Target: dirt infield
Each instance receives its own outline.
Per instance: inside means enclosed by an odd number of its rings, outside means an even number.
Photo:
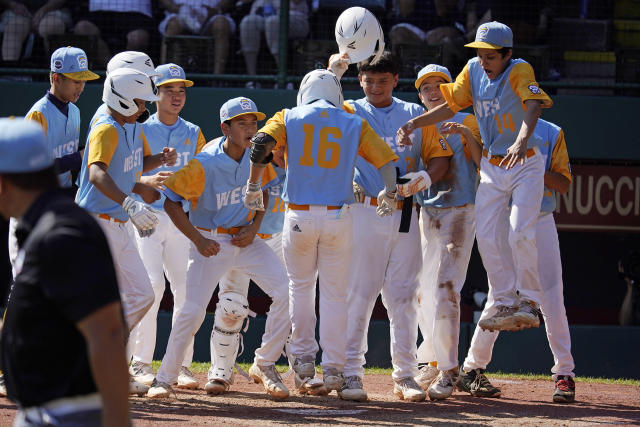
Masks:
[[[132,398],[131,403],[134,426],[159,426],[180,425],[184,427],[210,425],[259,426],[308,424],[323,425],[484,425],[498,426],[515,425],[589,426],[603,424],[640,425],[640,387],[626,385],[577,383],[577,402],[572,404],[554,404],[551,400],[553,381],[509,379],[491,379],[492,383],[502,388],[503,397],[498,399],[474,398],[465,393],[455,392],[452,398],[438,402],[411,403],[399,401],[392,395],[393,385],[389,375],[365,375],[365,388],[369,394],[369,401],[362,403],[342,401],[333,394],[326,397],[304,397],[294,394],[285,401],[273,401],[263,391],[262,386],[248,382],[238,376],[231,392],[222,396],[207,396],[203,390],[189,391],[177,390],[177,399],[151,401],[145,398]],[[0,426],[10,425],[16,412],[15,406],[6,399],[0,397]],[[196,374],[204,385],[206,374]],[[285,380],[286,386],[292,386],[292,378]]]

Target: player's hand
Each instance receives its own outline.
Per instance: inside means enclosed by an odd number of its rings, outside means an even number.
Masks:
[[[263,195],[262,190],[260,184],[256,183],[247,182],[246,190],[243,196],[243,202],[246,207],[251,210],[264,211]]]
[[[332,54],[329,60],[329,65],[328,69],[335,74],[339,81],[346,71],[347,71],[350,61],[349,57],[347,53],[341,54]]]
[[[440,133],[444,135],[451,134],[458,134],[462,135],[465,131],[465,129],[469,129],[467,127],[459,123],[455,122],[445,122],[440,126],[439,131]]]
[[[412,121],[408,121],[408,122],[398,129],[396,136],[396,141],[397,145],[402,146],[411,146],[412,144],[410,137],[414,130],[414,125]]]
[[[151,186],[142,182],[137,182],[134,186],[133,192],[141,196],[144,202],[150,204],[160,199],[161,195],[160,192]]]
[[[431,179],[429,175],[425,170],[422,170],[417,172],[411,172],[404,175],[400,178],[409,179],[409,181],[403,184],[397,184],[397,192],[403,197],[408,197],[412,196],[421,191],[425,190],[430,187],[431,183]]]
[[[201,235],[197,242],[195,244],[198,251],[201,255],[205,257],[209,257],[217,255],[220,251],[220,247],[219,243],[214,240],[208,239]]]
[[[503,158],[499,164],[499,166],[506,165],[506,169],[508,170],[515,166],[519,163],[522,165],[524,165],[526,159],[527,145],[523,143],[517,141],[507,149],[507,155]]]
[[[392,214],[396,206],[396,191],[390,192],[383,188],[378,195],[377,199],[378,205],[376,209],[376,213],[381,217],[388,216]]]
[[[166,179],[172,175],[173,175],[173,171],[160,171],[155,174],[148,176],[143,176],[140,178],[140,182],[156,189],[156,190],[163,191],[165,188],[163,184]]]
[[[258,229],[252,224],[240,228],[242,229],[230,239],[230,243],[235,246],[242,248],[250,245],[253,241],[257,233]]]
[[[365,195],[364,188],[355,182],[353,182],[353,189],[355,202],[359,203],[363,203],[364,201]]]
[[[158,220],[152,209],[142,203],[135,200],[128,196],[127,196],[123,202],[122,206],[129,216],[134,226],[140,231],[148,231],[154,229],[158,222]],[[141,233],[141,237],[145,237]]]
[[[162,157],[162,163],[167,166],[174,166],[177,161],[177,153],[175,149],[176,148],[165,147],[163,148]]]

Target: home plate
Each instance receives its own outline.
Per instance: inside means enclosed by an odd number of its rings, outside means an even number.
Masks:
[[[368,411],[365,409],[349,409],[345,410],[333,409],[322,409],[318,408],[300,409],[294,409],[280,408],[275,410],[285,413],[299,415],[324,416],[356,415]]]

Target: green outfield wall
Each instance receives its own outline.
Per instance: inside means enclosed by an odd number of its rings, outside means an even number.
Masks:
[[[556,123],[564,128],[569,152],[572,159],[608,161],[617,160],[640,161],[640,144],[637,139],[635,127],[636,114],[640,111],[640,97],[606,97],[567,95],[553,95],[554,107],[543,112],[543,118]],[[259,108],[269,116],[282,108],[294,106],[297,92],[290,90],[249,90],[238,88],[193,87],[188,89],[188,100],[182,115],[185,119],[199,125],[208,139],[221,135],[219,124],[219,108],[227,99],[239,96],[248,96],[255,101]],[[33,103],[47,91],[48,85],[44,83],[34,83],[1,81],[0,88],[3,94],[0,116],[24,115]],[[77,104],[82,113],[81,141],[80,145],[84,144],[88,122],[101,102],[102,84],[87,84],[85,91]],[[409,101],[418,102],[416,92],[403,92],[395,95]],[[357,99],[363,95],[359,91],[345,91],[345,98]]]

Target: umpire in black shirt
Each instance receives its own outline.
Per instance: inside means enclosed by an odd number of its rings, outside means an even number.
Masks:
[[[9,398],[20,407],[13,426],[38,426],[43,425],[88,426],[98,425],[121,426],[129,424],[128,389],[129,380],[125,359],[125,332],[115,271],[105,236],[92,217],[66,197],[61,196],[53,160],[40,125],[19,119],[0,119],[0,215],[19,218],[16,234],[18,238],[19,252],[15,282],[11,289],[1,336],[0,361],[4,374]]]

